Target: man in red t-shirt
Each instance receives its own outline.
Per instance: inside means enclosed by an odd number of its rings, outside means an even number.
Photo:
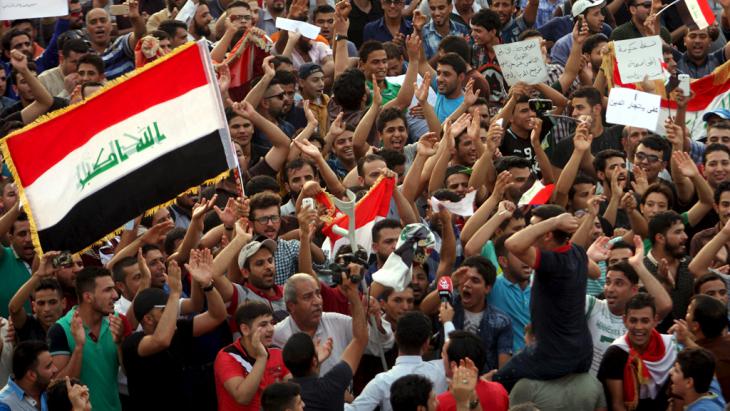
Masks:
[[[281,350],[276,348],[265,348],[271,345],[274,332],[271,307],[264,302],[248,301],[240,306],[236,311],[235,318],[242,337],[221,350],[216,357],[214,368],[219,411],[240,410],[260,411],[261,406],[261,394],[268,385],[283,380],[289,373],[283,362]]]

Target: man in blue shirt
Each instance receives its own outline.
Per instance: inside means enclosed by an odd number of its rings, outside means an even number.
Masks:
[[[590,34],[594,34],[602,32],[605,18],[601,10],[605,4],[605,0],[577,0],[572,7],[572,14],[574,18],[574,24],[578,24],[578,20],[581,20],[587,24]],[[551,62],[565,66],[573,44],[573,37],[571,32],[569,32],[557,40],[551,51]]]
[[[39,341],[32,340],[20,343],[14,350],[12,360],[14,377],[8,380],[7,384],[0,392],[0,411],[48,411],[47,405],[46,390],[51,381],[56,376],[58,369],[54,364],[46,343]]]
[[[404,0],[384,0],[382,3],[384,16],[365,25],[363,32],[363,42],[370,40],[374,40],[382,42],[392,41],[400,45],[405,45],[405,36],[409,35],[414,30],[411,22],[405,19],[402,15],[404,4]]]
[[[531,267],[520,260],[513,254],[508,251],[504,244],[509,235],[505,235],[496,239],[494,243],[495,252],[503,274],[498,276],[491,292],[488,296],[488,303],[507,314],[511,318],[513,337],[513,352],[517,352],[525,346],[524,333],[526,325],[530,323],[530,314],[531,278],[533,271]]]
[[[466,74],[466,63],[460,56],[455,53],[447,53],[438,60],[437,67],[437,75],[434,80],[437,92],[437,99],[434,109],[439,120],[442,124],[464,101],[464,94],[462,88],[463,81]]]
[[[519,35],[527,29],[533,27],[537,15],[539,0],[529,0],[522,14],[516,18],[514,17],[516,9],[515,0],[492,0],[490,3],[490,9],[497,13],[500,17],[501,29],[501,33],[500,37],[503,43],[509,43],[518,41]]]
[[[444,37],[451,35],[455,35],[465,37],[469,35],[469,30],[465,25],[450,19],[453,8],[452,0],[429,0],[428,5],[432,16],[430,21],[421,29],[421,36],[423,40],[424,51],[427,59],[430,59],[437,54],[439,44]]]

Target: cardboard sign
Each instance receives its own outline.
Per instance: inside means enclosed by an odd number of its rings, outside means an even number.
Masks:
[[[548,76],[547,67],[541,49],[540,41],[536,39],[524,41],[493,46],[493,47],[503,75],[509,86],[511,86],[520,81],[530,84],[538,84],[547,80]]]
[[[665,79],[661,65],[663,61],[662,46],[662,39],[658,36],[652,36],[626,40],[615,41],[614,46],[617,64],[622,83],[629,83],[642,82],[647,75],[649,80]]]
[[[0,20],[31,19],[36,18],[62,16],[69,15],[68,0],[2,0],[0,3]]]
[[[606,121],[610,123],[645,128],[652,131],[656,131],[661,110],[661,96],[626,88],[622,88],[614,87],[610,92],[606,116]]]

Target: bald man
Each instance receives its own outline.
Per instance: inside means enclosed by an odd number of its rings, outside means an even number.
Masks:
[[[95,8],[89,11],[86,16],[86,26],[87,34],[93,48],[103,59],[105,66],[105,77],[110,80],[135,69],[134,50],[137,40],[143,37],[146,32],[145,23],[139,12],[139,4],[137,0],[130,0],[128,17],[133,26],[134,31],[112,40],[111,34],[112,30],[111,17],[105,9]]]

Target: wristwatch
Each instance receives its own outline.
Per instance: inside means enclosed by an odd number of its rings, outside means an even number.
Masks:
[[[335,39],[334,37],[335,42],[342,40],[348,40],[348,36],[346,35],[339,34],[335,34]]]

